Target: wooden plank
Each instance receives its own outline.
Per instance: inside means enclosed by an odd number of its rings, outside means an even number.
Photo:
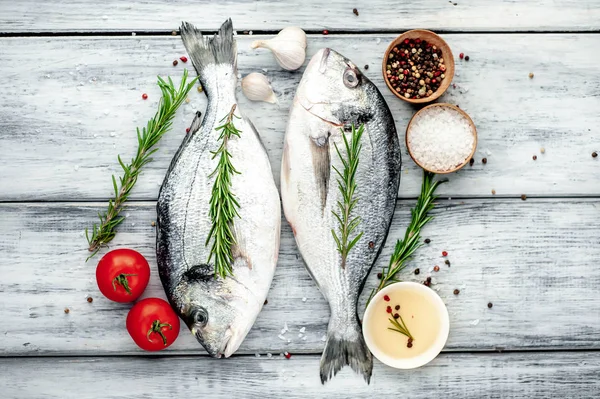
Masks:
[[[320,383],[318,374],[319,356],[294,356],[289,360],[279,357],[270,358],[237,357],[226,360],[186,357],[62,358],[0,359],[0,383],[3,387],[3,398],[98,398],[135,398],[194,397],[198,396],[214,398],[248,397],[317,398],[346,398],[352,391],[352,397],[388,397],[394,393],[401,393],[403,397],[418,398],[511,398],[516,397],[539,398],[557,397],[580,398],[597,398],[600,385],[597,377],[600,370],[600,358],[597,352],[541,352],[537,353],[473,354],[444,354],[423,368],[412,370],[397,370],[387,367],[376,361],[371,384],[367,384],[346,368],[324,386]]]
[[[109,174],[120,171],[115,155],[131,156],[136,149],[135,126],[144,125],[155,109],[159,95],[154,76],[170,74],[179,77],[182,72],[182,63],[174,68],[170,62],[184,53],[180,38],[172,37],[0,38],[0,65],[6,84],[0,94],[0,185],[0,200],[77,200],[104,199],[113,193]],[[461,105],[472,116],[479,130],[479,144],[475,165],[450,176],[451,181],[440,192],[448,196],[490,196],[493,188],[501,196],[540,195],[599,195],[600,189],[597,178],[600,167],[600,158],[593,159],[590,154],[599,150],[600,98],[597,94],[600,82],[594,57],[589,57],[589,49],[600,46],[600,35],[469,35],[444,35],[455,51],[470,54],[471,62],[457,62],[456,89],[452,89],[441,100]],[[255,123],[264,140],[278,182],[283,138],[290,105],[301,74],[279,70],[270,52],[249,50],[250,37],[239,37],[239,64],[242,75],[265,68],[280,99],[280,105],[248,102],[240,92],[241,107]],[[309,56],[324,46],[329,46],[352,58],[359,66],[370,65],[367,74],[382,90],[394,115],[403,146],[404,130],[414,109],[391,94],[380,78],[380,58],[392,36],[360,35],[309,37]],[[176,119],[173,130],[161,141],[160,150],[137,183],[131,198],[154,200],[166,169],[196,109],[205,110],[205,95],[194,91]],[[416,197],[420,187],[421,173],[403,149],[404,171],[400,191],[400,197]],[[150,97],[145,103],[140,97],[145,91]],[[535,73],[535,79],[527,78],[530,71]],[[485,166],[480,162],[484,156],[488,161]]]
[[[177,29],[182,19],[193,21],[208,30],[216,30],[226,18],[231,17],[237,30],[277,30],[290,25],[297,25],[309,30],[378,31],[399,31],[414,28],[461,31],[566,31],[588,31],[600,28],[600,11],[594,1],[565,0],[558,2],[550,0],[522,0],[517,2],[505,0],[491,2],[484,0],[444,0],[436,1],[420,0],[392,3],[382,0],[356,0],[352,2],[333,0],[325,2],[293,0],[283,1],[264,0],[260,1],[236,0],[226,2],[205,0],[190,2],[175,0],[166,3],[158,0],[134,0],[124,4],[116,0],[111,0],[101,3],[92,3],[88,0],[48,1],[23,0],[14,2],[3,0],[0,18],[1,32],[46,32],[131,31],[169,31]],[[358,10],[359,16],[353,15],[353,8]]]
[[[452,329],[446,350],[473,350],[563,348],[600,349],[600,269],[594,263],[600,256],[600,221],[598,217],[599,200],[561,200],[495,200],[441,201],[434,220],[423,232],[432,242],[418,251],[415,259],[400,278],[412,281],[423,281],[436,263],[442,269],[433,275],[433,287],[448,305]],[[129,306],[110,302],[101,296],[96,287],[94,269],[98,258],[86,264],[84,228],[93,221],[99,204],[62,203],[58,204],[0,204],[0,217],[3,233],[0,239],[0,317],[1,355],[102,354],[141,354],[125,331],[125,319]],[[246,354],[289,351],[293,353],[316,353],[321,352],[329,314],[327,305],[303,266],[288,225],[283,223],[280,260],[266,305],[239,352]],[[164,297],[155,268],[153,221],[155,216],[154,203],[131,204],[127,220],[116,236],[114,247],[133,248],[146,255],[152,267],[152,278],[145,295]],[[387,244],[359,302],[362,310],[367,294],[376,283],[376,273],[389,259],[393,244],[404,233],[412,200],[400,200]],[[205,353],[184,327],[178,340],[166,353]],[[286,322],[291,330],[285,336],[290,343],[277,338]],[[442,251],[449,251],[450,268],[443,263]],[[306,339],[298,338],[298,329],[306,327]],[[417,276],[412,272],[417,266],[422,272]],[[86,301],[87,295],[93,296],[93,304]],[[462,292],[457,296],[452,293],[457,287]],[[69,315],[62,312],[66,306],[70,309]]]

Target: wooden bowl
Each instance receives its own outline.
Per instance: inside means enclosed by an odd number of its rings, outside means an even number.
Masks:
[[[477,147],[477,132],[476,127],[469,115],[461,109],[451,104],[445,103],[438,103],[434,104],[431,104],[423,108],[414,114],[408,124],[405,135],[405,144],[410,156],[417,165],[423,169],[436,174],[449,174],[457,171],[466,165],[472,159]],[[471,127],[474,138],[473,148],[470,154],[463,163],[450,170],[444,171],[430,170],[425,167],[416,159],[411,150],[408,140],[408,133],[411,127],[413,121],[418,115],[433,107],[444,107],[452,109],[458,112],[465,117]]]
[[[431,102],[437,99],[447,90],[450,85],[454,75],[454,71],[455,67],[453,55],[449,46],[442,38],[433,32],[428,30],[422,30],[418,29],[408,31],[402,34],[390,43],[384,55],[382,65],[382,72],[384,80],[389,89],[399,98],[411,104],[419,104]],[[442,56],[446,67],[445,76],[440,86],[431,96],[419,99],[407,98],[394,90],[387,76],[386,71],[387,60],[390,53],[395,46],[406,39],[418,39],[427,41],[442,51]]]

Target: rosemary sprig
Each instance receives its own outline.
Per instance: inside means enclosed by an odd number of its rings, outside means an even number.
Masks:
[[[424,170],[423,179],[420,193],[415,208],[411,209],[411,221],[402,240],[398,240],[388,266],[383,268],[381,273],[382,277],[377,288],[372,290],[371,294],[367,303],[368,304],[375,293],[387,286],[391,284],[399,281],[395,276],[404,268],[414,252],[423,245],[420,239],[420,231],[433,217],[427,215],[435,206],[434,201],[438,198],[434,194],[439,185],[448,180],[440,180],[434,181],[434,174]]]
[[[364,124],[357,129],[352,124],[351,141],[347,139],[346,135],[342,128],[342,135],[347,155],[347,159],[342,155],[336,143],[334,144],[337,154],[343,165],[343,171],[341,172],[334,166],[333,168],[338,176],[337,183],[343,202],[337,200],[338,212],[332,211],[339,224],[339,236],[333,228],[331,232],[336,243],[338,251],[341,255],[342,260],[341,265],[345,269],[346,260],[349,252],[362,236],[364,232],[361,232],[352,239],[349,238],[361,221],[360,217],[351,218],[351,213],[359,199],[354,196],[357,187],[355,176],[359,161],[359,156],[362,146],[360,142],[364,129]]]
[[[411,344],[414,339],[414,338],[411,334],[401,316],[401,315],[397,314],[399,315],[400,322],[395,318],[389,318],[390,323],[395,327],[388,327],[389,330],[395,331],[400,333],[408,337]]]
[[[123,176],[119,178],[119,185],[114,175],[112,177],[114,196],[109,202],[107,211],[102,214],[98,214],[100,224],[94,224],[90,238],[87,227],[85,232],[91,254],[87,260],[94,256],[101,248],[106,246],[116,235],[116,227],[122,223],[125,218],[120,215],[124,208],[130,193],[135,184],[143,166],[152,161],[151,155],[159,149],[154,147],[165,133],[171,128],[173,119],[177,110],[195,83],[197,77],[187,84],[188,73],[185,69],[180,85],[176,88],[171,78],[168,78],[168,82],[158,76],[158,85],[162,93],[156,114],[141,131],[137,128],[138,147],[136,155],[132,159],[130,164],[126,165],[119,155],[118,161],[123,170]]]
[[[218,275],[223,278],[233,275],[232,268],[233,257],[232,248],[236,243],[232,228],[234,217],[239,217],[238,210],[240,206],[234,194],[231,190],[231,178],[234,173],[239,174],[230,161],[232,157],[227,149],[227,145],[232,136],[240,137],[240,132],[233,123],[234,118],[240,119],[234,114],[236,107],[235,103],[228,114],[220,121],[224,124],[214,129],[220,132],[219,139],[221,143],[218,149],[212,153],[213,159],[219,156],[219,160],[215,169],[209,177],[216,176],[212,189],[209,213],[212,222],[212,226],[207,238],[205,245],[209,244],[210,240],[214,238],[207,263],[215,256],[215,279]]]

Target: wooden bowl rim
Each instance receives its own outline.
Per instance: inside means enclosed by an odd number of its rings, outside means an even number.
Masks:
[[[414,29],[405,32],[395,38],[388,46],[384,54],[382,65],[382,75],[387,87],[394,95],[402,100],[412,104],[419,104],[428,103],[434,101],[446,92],[449,87],[454,76],[455,63],[454,62],[454,57],[450,47],[444,39],[433,31],[422,29]],[[447,54],[442,48],[443,57],[446,62],[446,77],[443,81],[441,86],[429,97],[417,99],[409,99],[401,95],[392,88],[386,73],[386,62],[390,52],[396,44],[405,39],[406,36],[414,34],[412,33],[422,34],[425,36],[433,36],[436,40],[440,41],[447,50]]]
[[[435,103],[422,108],[412,116],[407,126],[405,134],[405,144],[408,152],[412,160],[421,168],[432,173],[439,174],[447,174],[455,172],[464,167],[474,156],[478,143],[477,130],[475,125],[471,118],[465,111],[454,105],[447,103]],[[413,155],[408,142],[408,132],[415,117],[423,111],[433,107],[443,107],[450,108],[458,112],[467,119],[474,135],[474,141],[473,148],[470,154],[463,163],[453,169],[446,171],[435,171],[425,168]]]

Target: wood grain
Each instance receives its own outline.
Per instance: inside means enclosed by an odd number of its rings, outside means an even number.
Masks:
[[[155,75],[182,76],[183,62],[174,68],[171,61],[185,53],[179,37],[113,37],[61,38],[0,38],[0,67],[5,83],[0,94],[0,201],[27,200],[82,200],[105,199],[113,192],[109,174],[120,171],[116,158],[119,152],[126,159],[134,153],[136,145],[135,126],[144,125],[155,109],[159,96]],[[499,196],[572,196],[600,194],[600,158],[592,159],[591,152],[599,151],[600,101],[600,81],[595,58],[589,56],[589,49],[600,46],[600,35],[505,35],[464,34],[443,36],[456,54],[464,52],[472,57],[469,62],[457,62],[454,82],[458,85],[443,96],[441,101],[457,104],[470,114],[478,128],[479,142],[475,165],[450,176],[451,182],[440,190],[446,196],[490,196],[493,188]],[[280,105],[248,102],[240,93],[241,109],[253,120],[267,148],[278,183],[283,136],[290,106],[301,72],[292,73],[279,70],[270,52],[249,49],[251,37],[239,37],[239,67],[243,75],[264,68],[280,100]],[[414,108],[394,97],[385,86],[380,75],[380,60],[393,35],[309,36],[309,56],[324,46],[329,46],[352,58],[358,66],[370,65],[366,73],[384,94],[395,117],[399,134],[403,135]],[[144,170],[131,198],[154,200],[166,169],[192,118],[194,109],[205,110],[205,96],[194,91],[174,122],[174,130],[164,137],[154,161]],[[403,148],[404,164],[400,197],[416,197],[420,186],[420,173]],[[150,96],[146,102],[140,98],[143,92]],[[530,71],[535,73],[534,79],[527,78]],[[488,164],[480,163],[485,156]]]
[[[392,2],[381,0],[332,0],[325,2],[293,0],[280,1],[274,0],[251,1],[247,0],[213,1],[209,0],[189,1],[132,0],[125,3],[115,0],[98,3],[87,0],[49,1],[22,0],[18,1],[1,0],[0,32],[39,32],[140,31],[171,31],[177,28],[183,19],[199,24],[203,29],[216,30],[226,18],[231,17],[237,30],[277,30],[290,25],[297,25],[309,30],[378,31],[398,31],[416,28],[468,31],[590,31],[600,28],[600,10],[594,1],[565,0],[561,1],[543,0],[501,0],[492,2],[484,0],[415,0],[408,2]],[[353,15],[353,8],[357,9],[359,16]]]
[[[595,263],[600,257],[600,237],[599,200],[497,200],[440,201],[434,220],[423,233],[432,242],[418,250],[416,257],[400,278],[412,281],[423,281],[436,263],[442,270],[433,274],[433,287],[448,305],[452,329],[446,350],[463,350],[600,348],[600,270]],[[99,257],[86,264],[84,229],[94,220],[99,204],[62,203],[58,204],[0,204],[0,216],[3,232],[0,242],[0,335],[2,339],[0,356],[65,354],[69,355],[141,354],[125,331],[125,319],[129,306],[110,302],[101,296],[96,286],[94,270]],[[327,305],[303,266],[288,225],[284,223],[279,264],[266,305],[238,353],[320,353],[329,315]],[[147,257],[152,267],[152,279],[144,296],[165,297],[157,277],[154,251],[154,229],[151,225],[155,212],[154,203],[135,203],[129,207],[127,220],[117,235],[113,246],[135,248]],[[360,300],[361,313],[368,291],[376,285],[376,273],[389,259],[393,245],[405,229],[412,200],[400,200],[387,244]],[[200,354],[205,352],[184,327],[178,340],[171,348],[158,354]],[[284,336],[290,343],[277,338],[286,322],[291,330]],[[445,266],[441,251],[448,251],[451,267]],[[298,338],[298,329],[306,327],[306,340]],[[417,266],[422,272],[417,276],[412,273]],[[93,303],[86,302],[88,295],[93,297]],[[460,295],[452,294],[458,287]]]
[[[549,353],[459,354],[442,355],[423,368],[414,370],[396,370],[375,362],[371,384],[367,385],[347,368],[324,386],[320,384],[318,374],[319,356],[294,356],[289,360],[278,357],[270,358],[237,357],[229,360],[221,360],[192,357],[144,358],[137,357],[115,358],[74,358],[0,359],[0,383],[3,387],[3,398],[77,398],[162,398],[166,397],[255,398],[265,397],[304,398],[390,397],[399,395],[409,398],[544,398],[597,398],[600,387],[597,376],[600,371],[600,358],[597,352]]]

